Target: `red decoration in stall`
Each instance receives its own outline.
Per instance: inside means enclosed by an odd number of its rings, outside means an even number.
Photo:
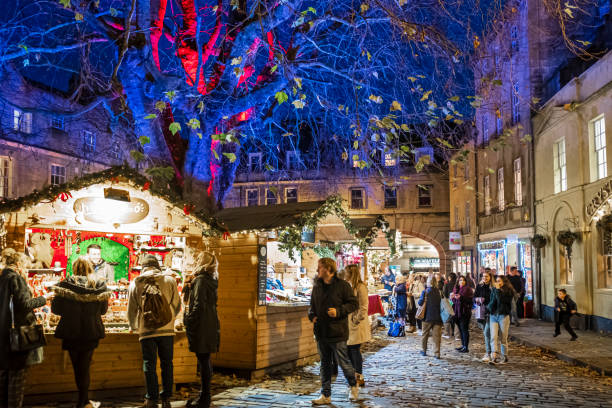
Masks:
[[[146,191],[149,190],[150,186],[150,182],[147,181],[143,186],[142,189],[142,191]]]
[[[72,196],[70,192],[62,192],[57,195],[53,201],[55,201],[58,199],[59,199],[64,202],[68,201]]]
[[[195,209],[195,205],[191,204],[186,204],[183,209],[185,215],[190,215],[191,212]]]
[[[225,231],[222,236],[224,240],[228,240],[229,236],[230,238],[230,233],[227,231]]]
[[[118,177],[113,177],[110,179],[113,184],[115,184],[119,183],[119,181]]]

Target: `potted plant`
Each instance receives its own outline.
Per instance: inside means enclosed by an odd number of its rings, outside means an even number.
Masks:
[[[557,237],[557,241],[566,248],[566,252],[568,257],[571,257],[572,247],[573,243],[578,239],[578,234],[572,232],[568,230],[564,231],[562,231],[558,233]]]
[[[547,240],[545,236],[539,234],[535,234],[532,240],[533,247],[534,246],[536,249],[540,249],[546,246],[547,242]]]
[[[609,214],[604,216],[598,221],[597,226],[601,228],[605,231],[608,232],[612,231],[612,215]]]

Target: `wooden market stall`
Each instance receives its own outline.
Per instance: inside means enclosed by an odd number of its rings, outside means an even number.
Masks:
[[[356,231],[345,211],[341,208],[337,196],[326,201],[297,203],[226,209],[214,215],[228,232],[222,237],[209,239],[208,243],[211,250],[217,253],[219,264],[219,299],[218,310],[221,323],[221,349],[213,358],[214,365],[248,370],[255,377],[280,368],[302,365],[317,359],[317,348],[313,333],[313,326],[307,317],[310,289],[316,272],[317,256],[306,261],[306,254],[295,254],[302,262],[299,268],[279,262],[279,258],[291,264],[288,254],[281,249],[301,247],[303,240],[312,242],[305,247],[313,247],[314,237],[303,230],[305,226],[314,231],[316,227],[332,217],[343,219],[348,230]],[[364,236],[375,236],[378,230],[386,226],[382,217],[379,223],[374,223]],[[269,286],[275,282],[285,285],[285,291],[294,290],[295,296],[285,294]]]
[[[145,254],[154,254],[160,261],[164,272],[176,276],[179,291],[182,287],[181,273],[192,261],[194,251],[203,248],[203,232],[207,227],[204,220],[191,214],[188,208],[173,200],[136,171],[123,167],[115,167],[99,173],[89,174],[59,186],[51,186],[23,197],[0,203],[0,236],[2,247],[26,252],[32,261],[28,282],[38,296],[71,272],[72,261],[81,255],[85,255],[92,243],[101,247],[101,258],[113,269],[114,281],[107,284],[112,293],[109,303],[109,312],[103,317],[107,335],[94,354],[91,372],[91,391],[144,386],[140,345],[137,334],[130,334],[127,322],[127,298],[129,281],[140,273],[139,258]],[[48,344],[44,350],[44,362],[29,372],[26,393],[31,398],[35,395],[76,391],[70,359],[67,352],[61,350],[61,342],[52,335],[59,318],[51,314],[49,305],[36,310],[37,317],[45,326]],[[196,358],[189,351],[182,325],[182,315],[178,316],[174,356],[174,369],[175,383],[198,382]]]

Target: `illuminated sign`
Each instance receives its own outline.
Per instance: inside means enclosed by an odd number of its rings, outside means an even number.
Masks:
[[[149,212],[149,205],[145,200],[138,198],[133,198],[128,202],[102,198],[103,197],[84,197],[76,200],[73,207],[78,219],[80,215],[86,221],[105,224],[108,223],[128,224],[138,222],[146,218]]]
[[[449,234],[449,250],[453,251],[462,249],[461,242],[461,232],[457,231],[450,231]]]

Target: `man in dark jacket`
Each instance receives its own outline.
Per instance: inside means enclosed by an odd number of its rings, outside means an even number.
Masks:
[[[358,309],[358,301],[347,281],[339,279],[336,275],[337,270],[335,260],[328,258],[321,258],[318,264],[318,276],[315,280],[315,284],[312,291],[309,314],[309,318],[314,324],[314,332],[318,345],[321,362],[321,372],[322,394],[319,398],[312,401],[313,405],[326,405],[331,403],[332,356],[335,356],[351,388],[350,393],[350,399],[357,400],[359,390],[356,382],[355,371],[348,356],[347,343],[349,332],[347,316]]]
[[[518,319],[523,317],[524,313],[523,302],[525,292],[524,291],[524,285],[522,276],[520,275],[516,266],[510,267],[510,272],[508,278],[515,291],[517,295],[516,304],[516,308],[513,308],[513,313],[511,313],[511,319],[514,324],[518,327],[520,324]]]
[[[381,279],[385,289],[389,291],[392,291],[396,283],[396,279],[394,274],[393,274],[389,268],[386,268],[386,269]],[[383,296],[382,299],[384,301],[389,302],[389,296]]]
[[[571,336],[570,341],[574,341],[577,339],[577,335],[570,326],[570,319],[571,315],[575,314],[577,310],[576,304],[567,293],[565,289],[558,289],[558,295],[555,299],[555,332],[554,337],[560,336],[560,327],[563,323],[564,328]]]

